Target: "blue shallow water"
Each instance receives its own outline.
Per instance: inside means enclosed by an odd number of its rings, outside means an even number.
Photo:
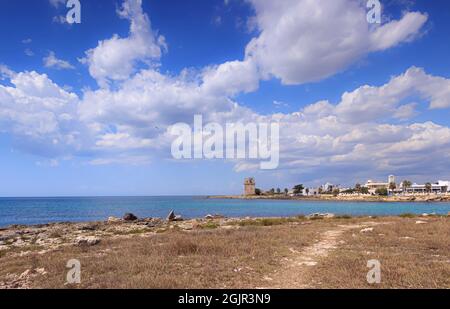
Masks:
[[[78,198],[0,198],[0,228],[13,224],[40,224],[54,222],[78,222],[104,220],[110,216],[122,217],[124,213],[129,212],[133,213],[140,217],[158,217],[165,218],[171,209],[185,218],[194,218],[217,213],[231,217],[262,216],[289,216],[319,212],[326,212],[338,214],[363,215],[396,215],[404,213],[430,213],[447,214],[450,210],[450,203],[386,203],[352,202],[306,201],[247,200],[209,199],[202,197],[104,197]]]

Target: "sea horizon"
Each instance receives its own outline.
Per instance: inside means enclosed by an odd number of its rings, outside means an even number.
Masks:
[[[317,213],[332,213],[338,215],[365,216],[395,216],[407,213],[421,214],[426,213],[447,214],[450,210],[450,202],[431,203],[425,202],[372,202],[350,201],[300,200],[264,199],[251,200],[241,199],[210,199],[205,196],[115,196],[104,197],[99,196],[95,197],[26,197],[0,198],[0,227],[4,227],[17,224],[22,225],[30,225],[66,222],[82,222],[103,221],[111,217],[122,218],[125,213],[132,213],[139,218],[165,218],[172,211],[186,219],[202,218],[209,214],[217,214],[232,218],[255,217],[287,217]]]

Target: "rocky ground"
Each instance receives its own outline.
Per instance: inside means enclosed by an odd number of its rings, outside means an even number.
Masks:
[[[139,235],[144,236],[154,234],[162,233],[168,230],[174,229],[187,231],[197,229],[208,228],[210,224],[219,227],[224,227],[231,221],[236,222],[240,219],[228,219],[218,215],[207,215],[204,219],[185,220],[171,212],[165,220],[158,218],[138,218],[132,214],[125,214],[123,218],[110,217],[106,221],[102,221],[85,223],[56,223],[35,225],[31,226],[19,225],[13,225],[9,227],[0,229],[0,257],[8,253],[22,256],[37,250],[41,254],[57,249],[63,246],[73,245],[80,246],[92,246],[98,244],[103,238],[126,238],[135,235]]]
[[[171,212],[166,219],[150,218],[139,219],[132,214],[127,214],[122,218],[109,217],[106,221],[85,223],[60,223],[31,226],[12,226],[0,230],[0,288],[65,287],[63,276],[67,260],[74,256],[82,260],[86,275],[81,287],[90,288],[104,287],[196,288],[247,288],[364,287],[364,280],[355,283],[354,278],[348,278],[348,282],[342,282],[341,278],[355,272],[355,266],[364,275],[367,252],[371,252],[386,264],[393,263],[386,273],[393,278],[386,287],[429,287],[450,286],[450,252],[449,217],[432,215],[373,218],[355,218],[330,214],[317,214],[288,218],[228,218],[218,215],[210,215],[200,219],[185,220]],[[401,273],[407,279],[404,283],[397,273]],[[409,269],[406,275],[401,272]]]

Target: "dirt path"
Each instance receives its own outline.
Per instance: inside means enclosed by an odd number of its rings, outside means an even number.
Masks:
[[[366,229],[378,225],[376,222],[366,222],[365,223],[352,225],[340,225],[323,233],[320,237],[319,241],[305,248],[301,251],[298,251],[293,248],[289,248],[293,255],[284,259],[283,268],[272,276],[274,278],[268,277],[264,279],[269,283],[270,288],[291,289],[310,288],[309,284],[303,280],[305,272],[311,271],[319,263],[321,259],[325,258],[330,252],[338,247],[340,243],[339,238],[347,231],[357,229],[359,233],[361,229]]]

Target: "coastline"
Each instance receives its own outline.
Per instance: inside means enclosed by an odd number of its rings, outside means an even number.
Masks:
[[[0,230],[0,261],[2,265],[0,272],[0,288],[127,288],[318,288],[340,286],[370,288],[365,280],[368,249],[378,247],[374,257],[383,259],[385,270],[395,274],[383,281],[384,287],[421,287],[450,286],[445,274],[449,272],[447,240],[450,216],[405,214],[400,216],[370,217],[335,216],[331,214],[315,214],[310,216],[259,218],[226,218],[218,216],[176,221],[148,218],[129,220],[110,217],[107,221],[76,223],[59,223],[30,226],[13,226]],[[74,258],[81,261],[83,272],[81,285],[69,285],[65,282],[66,262]],[[342,273],[336,274],[336,263],[342,263]],[[361,273],[361,277],[347,277],[352,273]],[[431,241],[435,245],[432,252],[428,248]],[[292,270],[300,275],[292,279]],[[434,261],[425,266],[422,261]],[[297,278],[305,278],[299,283]]]
[[[214,196],[207,196],[208,199],[228,199],[251,200],[288,200],[296,201],[294,200],[305,201],[324,201],[347,202],[390,202],[388,203],[397,202],[428,202],[432,203],[443,202],[450,202],[450,195],[426,195],[404,196],[390,196],[386,197],[382,196],[362,195],[336,196],[331,195],[309,196],[297,196],[275,195],[246,196],[241,195],[218,195]]]

